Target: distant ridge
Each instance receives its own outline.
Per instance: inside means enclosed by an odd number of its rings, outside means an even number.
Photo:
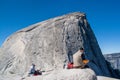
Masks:
[[[109,62],[110,62],[112,67],[115,69],[119,69],[120,71],[120,53],[112,53],[108,54],[104,54],[105,59]]]

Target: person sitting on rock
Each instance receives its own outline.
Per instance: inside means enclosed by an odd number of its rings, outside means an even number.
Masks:
[[[32,76],[34,74],[36,70],[35,69],[35,64],[32,64],[30,68],[29,77],[32,73]]]
[[[74,54],[73,55],[73,68],[83,68],[87,65],[82,61],[85,60],[84,50],[85,49],[81,48]],[[87,61],[86,62],[87,64]]]
[[[68,55],[67,53],[68,57],[68,59],[69,63],[73,63],[73,56],[72,51],[68,51]]]

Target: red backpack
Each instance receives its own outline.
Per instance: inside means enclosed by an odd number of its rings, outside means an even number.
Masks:
[[[73,67],[73,63],[70,63],[70,61],[67,65],[67,69],[72,69]]]

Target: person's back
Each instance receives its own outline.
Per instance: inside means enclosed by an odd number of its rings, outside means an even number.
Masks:
[[[73,65],[74,63],[73,67],[76,68],[83,68],[84,66],[84,64],[82,60],[83,49],[84,48],[81,48],[82,50],[78,50],[73,56]]]

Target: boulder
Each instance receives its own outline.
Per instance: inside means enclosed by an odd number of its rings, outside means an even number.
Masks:
[[[102,54],[95,36],[86,18],[86,16],[84,13],[76,12],[74,13],[72,13],[61,16],[54,18],[41,22],[34,24],[26,28],[20,30],[16,32],[7,38],[3,44],[1,48],[0,57],[0,73],[3,74],[7,75],[8,74],[25,75],[29,69],[32,63],[36,64],[36,67],[44,70],[53,69],[53,70],[60,69],[62,70],[64,65],[68,59],[67,54],[71,52],[73,54],[78,51],[80,47],[83,47],[85,50],[86,58],[90,60],[89,64],[90,68],[94,70],[97,75],[112,76],[110,71]]]
[[[22,77],[13,75],[11,76],[4,76],[0,77],[0,80],[97,80],[97,76],[95,74],[93,70],[89,69],[65,69],[61,70],[56,70],[47,72],[43,72],[42,75],[32,76],[28,76],[30,77],[26,76]]]
[[[69,69],[63,69],[65,70],[60,70],[54,71],[50,73],[42,73],[44,74],[40,76],[36,76],[26,77],[25,80],[97,80],[97,78],[93,70],[89,69],[73,69],[67,70]]]

